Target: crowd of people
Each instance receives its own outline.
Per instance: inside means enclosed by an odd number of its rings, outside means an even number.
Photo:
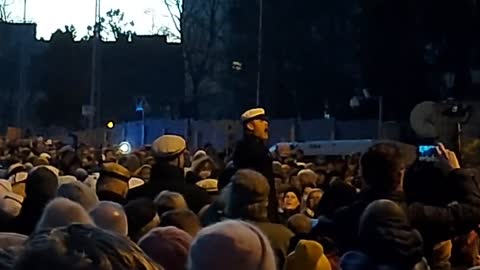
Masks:
[[[475,269],[479,264],[480,184],[475,168],[462,168],[455,153],[438,144],[436,161],[407,164],[397,144],[384,142],[376,144],[363,154],[344,157],[304,157],[301,151],[270,153],[266,145],[269,135],[268,120],[263,109],[253,109],[243,113],[244,137],[237,144],[231,156],[223,157],[210,146],[190,152],[186,141],[178,135],[162,135],[150,145],[126,154],[114,148],[97,149],[84,145],[65,145],[60,142],[37,138],[28,144],[0,141],[1,166],[0,181],[0,269],[30,270],[37,269],[107,270],[135,269],[142,270],[276,270],[366,270]]]

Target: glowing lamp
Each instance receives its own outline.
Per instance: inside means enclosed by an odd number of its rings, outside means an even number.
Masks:
[[[130,154],[132,149],[131,144],[128,142],[124,141],[119,144],[119,149],[122,154],[127,155],[125,154]]]
[[[113,129],[115,127],[115,123],[113,121],[109,121],[106,125],[107,128],[109,129]]]

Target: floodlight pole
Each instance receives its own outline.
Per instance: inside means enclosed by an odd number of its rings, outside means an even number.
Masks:
[[[258,68],[257,73],[256,97],[256,106],[259,106],[260,104],[261,81],[262,71],[262,57],[263,35],[263,0],[259,0],[259,16],[258,21],[259,19],[258,26],[258,45],[257,52],[258,56],[257,61]]]
[[[383,104],[383,96],[379,96],[378,98],[377,96],[378,104],[378,139],[382,139],[383,137],[383,109],[384,111]]]
[[[101,29],[100,25],[100,0],[95,0],[95,22],[93,30],[94,34],[92,42],[91,69],[90,102],[90,106],[92,110],[89,116],[89,128],[92,129],[95,127],[95,122],[96,116],[99,112],[99,108],[96,108],[97,103],[97,95],[98,97],[97,88],[97,55],[98,43],[100,39],[100,33]]]

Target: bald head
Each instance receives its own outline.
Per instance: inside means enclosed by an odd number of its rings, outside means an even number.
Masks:
[[[36,227],[36,231],[46,230],[61,227],[67,226],[74,223],[79,224],[94,224],[92,220],[84,208],[79,204],[68,199],[62,198],[57,198],[48,203]]]
[[[103,201],[98,203],[96,207],[90,212],[90,215],[93,219],[96,225],[101,228],[109,231],[117,233],[124,236],[128,236],[128,224],[126,215],[123,207],[119,204],[112,202],[107,201]]]

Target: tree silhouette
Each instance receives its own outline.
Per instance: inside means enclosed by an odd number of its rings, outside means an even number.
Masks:
[[[76,26],[71,25],[67,25],[65,26],[65,30],[64,34],[65,33],[71,34],[70,35],[73,41],[74,40],[77,38],[77,31],[75,27]]]
[[[185,67],[187,78],[187,86],[191,91],[191,100],[189,106],[191,109],[190,115],[194,118],[199,118],[199,99],[202,94],[202,85],[214,80],[215,74],[215,67],[220,56],[221,45],[225,22],[225,12],[221,12],[225,1],[217,0],[193,1],[186,5],[180,0],[163,0],[168,9],[172,20],[176,29],[180,35],[181,41],[183,45],[183,51]]]
[[[0,22],[6,22],[10,21],[11,15],[12,14],[10,10],[9,12],[9,7],[13,4],[13,0],[0,0]]]
[[[132,33],[131,27],[135,25],[133,21],[128,21],[130,22],[125,21],[125,13],[119,9],[112,9],[107,11],[105,17],[101,17],[100,20],[99,30],[101,34],[102,40],[106,41],[111,39],[118,40],[120,36],[124,35],[128,35]],[[95,27],[93,26],[87,26],[88,35],[84,37],[84,41],[90,39],[94,34],[93,32]]]

